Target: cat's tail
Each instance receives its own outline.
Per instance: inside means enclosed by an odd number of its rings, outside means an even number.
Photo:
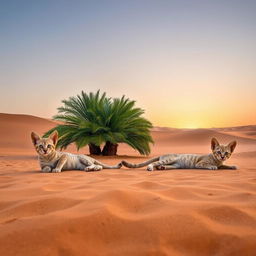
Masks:
[[[121,162],[116,165],[111,166],[109,165],[104,164],[101,162],[97,160],[96,161],[95,159],[94,164],[99,165],[103,167],[103,169],[120,169],[122,167],[122,163]]]
[[[135,164],[133,164],[123,160],[121,163],[126,167],[131,168],[138,168],[143,167],[154,162],[159,161],[160,157],[156,157],[151,159],[150,159],[147,161],[141,163]]]

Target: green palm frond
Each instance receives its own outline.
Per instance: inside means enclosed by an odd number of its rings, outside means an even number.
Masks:
[[[63,105],[58,108],[58,114],[52,118],[63,123],[58,125],[54,128],[46,132],[44,136],[48,136],[53,130],[57,130],[59,134],[58,148],[66,148],[70,143],[75,143],[78,149],[79,149],[89,144],[93,144],[98,146],[108,141],[114,144],[121,143],[125,143],[129,145],[141,154],[146,155],[150,153],[150,145],[153,141],[150,132],[152,125],[149,121],[141,116],[144,114],[144,110],[135,107],[135,102],[124,96],[120,98],[108,98],[105,93],[100,93],[99,89],[96,93],[87,94],[83,90],[81,94],[62,101]]]

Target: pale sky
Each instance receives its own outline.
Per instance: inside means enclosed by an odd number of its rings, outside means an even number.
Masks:
[[[83,90],[87,92],[106,91],[108,96],[117,97],[124,95],[137,101],[137,106],[146,110],[145,116],[157,126],[183,127],[218,127],[239,125],[256,124],[256,1],[240,0],[216,0],[212,1],[202,0],[153,1],[147,0],[85,1],[45,1],[6,1],[0,1],[0,112],[29,114],[49,118],[56,114],[56,108],[61,105],[61,100],[78,94]]]

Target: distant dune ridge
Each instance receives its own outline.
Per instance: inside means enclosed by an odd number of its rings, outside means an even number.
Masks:
[[[239,144],[245,144],[249,146],[249,151],[253,150],[256,142],[256,124],[251,126],[245,126],[224,128],[202,129],[181,129],[165,127],[154,127],[152,130],[152,135],[155,141],[155,147],[161,144],[160,146],[169,146],[171,151],[171,147],[198,146],[210,146],[210,138],[215,137],[226,143],[232,140],[237,140]],[[46,119],[29,115],[6,114],[0,113],[0,133],[5,135],[1,139],[0,148],[23,148],[32,149],[30,135],[31,131],[35,131],[39,134],[42,134],[56,125],[57,122]],[[126,149],[125,144],[124,147]]]
[[[140,162],[151,157],[165,153],[178,152],[204,153],[210,151],[210,140],[213,136],[226,143],[237,139],[238,146],[228,163],[239,166],[238,170],[211,171],[203,170],[180,170],[147,172],[144,168],[138,169],[104,170],[100,172],[87,173],[79,171],[69,171],[58,174],[40,174],[36,154],[31,143],[30,134],[32,130],[40,134],[55,126],[55,122],[42,118],[26,115],[0,114],[0,255],[62,255],[172,255],[177,256],[190,255],[194,256],[207,255],[255,255],[256,241],[256,125],[248,126],[206,129],[181,129],[154,127],[151,132],[156,143],[152,147],[152,154],[147,157],[141,156],[126,145],[120,145],[119,156],[97,158],[109,164],[114,164],[122,159],[134,162]],[[66,150],[76,152],[75,146],[71,146]],[[87,148],[80,150],[80,153],[88,153]]]
[[[4,147],[11,148],[31,148],[31,142],[30,135],[32,131],[36,131],[40,134],[55,126],[55,122],[42,118],[29,115],[4,114],[2,114],[1,112],[0,117],[0,134],[2,134],[0,148]]]

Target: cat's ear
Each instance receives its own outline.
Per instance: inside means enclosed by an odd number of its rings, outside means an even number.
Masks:
[[[219,143],[216,138],[212,138],[211,143],[211,149],[214,150],[218,145],[219,147]]]
[[[41,138],[40,136],[33,132],[31,134],[31,138],[34,145],[36,145],[38,140],[42,139]]]
[[[237,142],[235,141],[233,141],[229,143],[228,146],[230,149],[230,150],[232,154],[237,144]]]
[[[56,129],[55,131],[54,131],[50,134],[49,139],[51,139],[53,141],[54,145],[56,145],[58,141],[58,133]]]

